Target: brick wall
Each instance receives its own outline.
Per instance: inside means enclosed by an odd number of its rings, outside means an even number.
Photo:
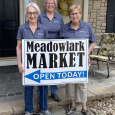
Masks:
[[[97,35],[101,35],[106,32],[106,22],[107,8],[107,0],[89,0],[89,8],[88,17],[88,21],[91,25],[96,36]]]

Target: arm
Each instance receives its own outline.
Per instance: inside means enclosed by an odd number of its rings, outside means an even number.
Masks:
[[[89,55],[95,46],[96,42],[92,43],[91,43],[88,49],[88,53]],[[90,57],[88,55],[88,64],[90,61]]]
[[[16,49],[17,53],[18,67],[20,73],[23,74],[24,71],[21,60],[22,48],[22,41],[21,40],[17,40],[17,45]]]
[[[91,43],[88,49],[88,54],[89,52],[89,55],[95,46],[96,42],[92,43]]]
[[[23,35],[22,37],[23,33],[23,26],[20,26],[18,30],[17,37],[17,45],[16,49],[17,53],[18,67],[20,73],[23,74],[24,71],[21,60],[22,48],[22,43]]]
[[[92,28],[89,24],[89,28],[90,38],[89,39],[90,45],[88,49],[88,50],[89,55],[95,46],[96,42],[96,39]],[[88,58],[88,63],[90,60],[90,58]]]

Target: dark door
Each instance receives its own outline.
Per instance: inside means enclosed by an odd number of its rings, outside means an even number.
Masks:
[[[107,13],[107,28],[106,32],[109,33],[113,33],[111,32],[115,33],[115,0],[108,0],[108,4]]]
[[[18,1],[20,0],[0,0],[0,57],[5,57],[16,56],[16,45],[17,43],[16,36],[19,24],[19,16],[18,18],[19,12],[19,5]]]

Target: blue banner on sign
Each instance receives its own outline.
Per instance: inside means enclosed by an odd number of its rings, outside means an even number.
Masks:
[[[47,73],[40,73],[40,70],[37,71],[32,73],[25,76],[24,77],[37,82],[40,83],[41,83],[41,80],[52,80],[61,79],[76,78],[86,78],[87,76],[87,71],[69,71],[61,72]]]

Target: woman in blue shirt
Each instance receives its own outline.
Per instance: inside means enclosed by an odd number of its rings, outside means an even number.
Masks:
[[[55,11],[54,13],[54,10],[57,5],[57,0],[44,0],[44,6],[46,10],[40,14],[38,18],[38,22],[39,22],[45,26],[46,26],[47,30],[48,30],[49,38],[50,39],[57,39],[59,38],[59,34],[60,30],[63,26],[64,24],[63,19],[61,15],[56,13]],[[56,85],[52,85],[51,87],[50,85],[51,92],[51,96],[54,100],[58,102],[62,100],[60,98],[57,94],[58,86]]]
[[[30,2],[32,3],[29,3],[26,7],[26,14],[28,21],[24,24],[19,27],[17,37],[17,51],[18,67],[19,71],[22,75],[24,72],[24,71],[21,60],[22,48],[22,39],[48,39],[49,37],[48,33],[47,28],[38,22],[37,21],[38,17],[40,13],[40,10],[36,3]],[[35,87],[31,86],[25,86],[24,96],[25,104],[25,108],[26,114],[24,115],[31,115],[33,110],[33,88]],[[42,112],[44,115],[54,115],[48,111],[47,108],[47,100],[48,90],[48,86],[39,86],[40,94],[40,101],[39,99],[41,113],[38,115],[41,115]]]
[[[60,38],[67,39],[81,39],[79,38],[84,39],[82,38],[87,39],[89,39],[89,45],[90,43],[88,50],[89,55],[90,53],[93,49],[95,45],[96,40],[92,29],[89,23],[85,22],[80,20],[82,15],[81,7],[78,5],[74,5],[69,8],[69,16],[71,21],[69,23],[65,24],[60,33]],[[91,115],[91,112],[87,109],[86,105],[87,99],[87,84],[85,83],[75,83],[71,84],[66,84],[66,96],[71,100],[71,104],[72,104],[68,110],[66,112],[67,115],[69,115],[74,111],[76,110],[76,101],[82,103],[82,110],[81,112],[85,115]],[[89,63],[90,59],[88,56],[88,61]]]

